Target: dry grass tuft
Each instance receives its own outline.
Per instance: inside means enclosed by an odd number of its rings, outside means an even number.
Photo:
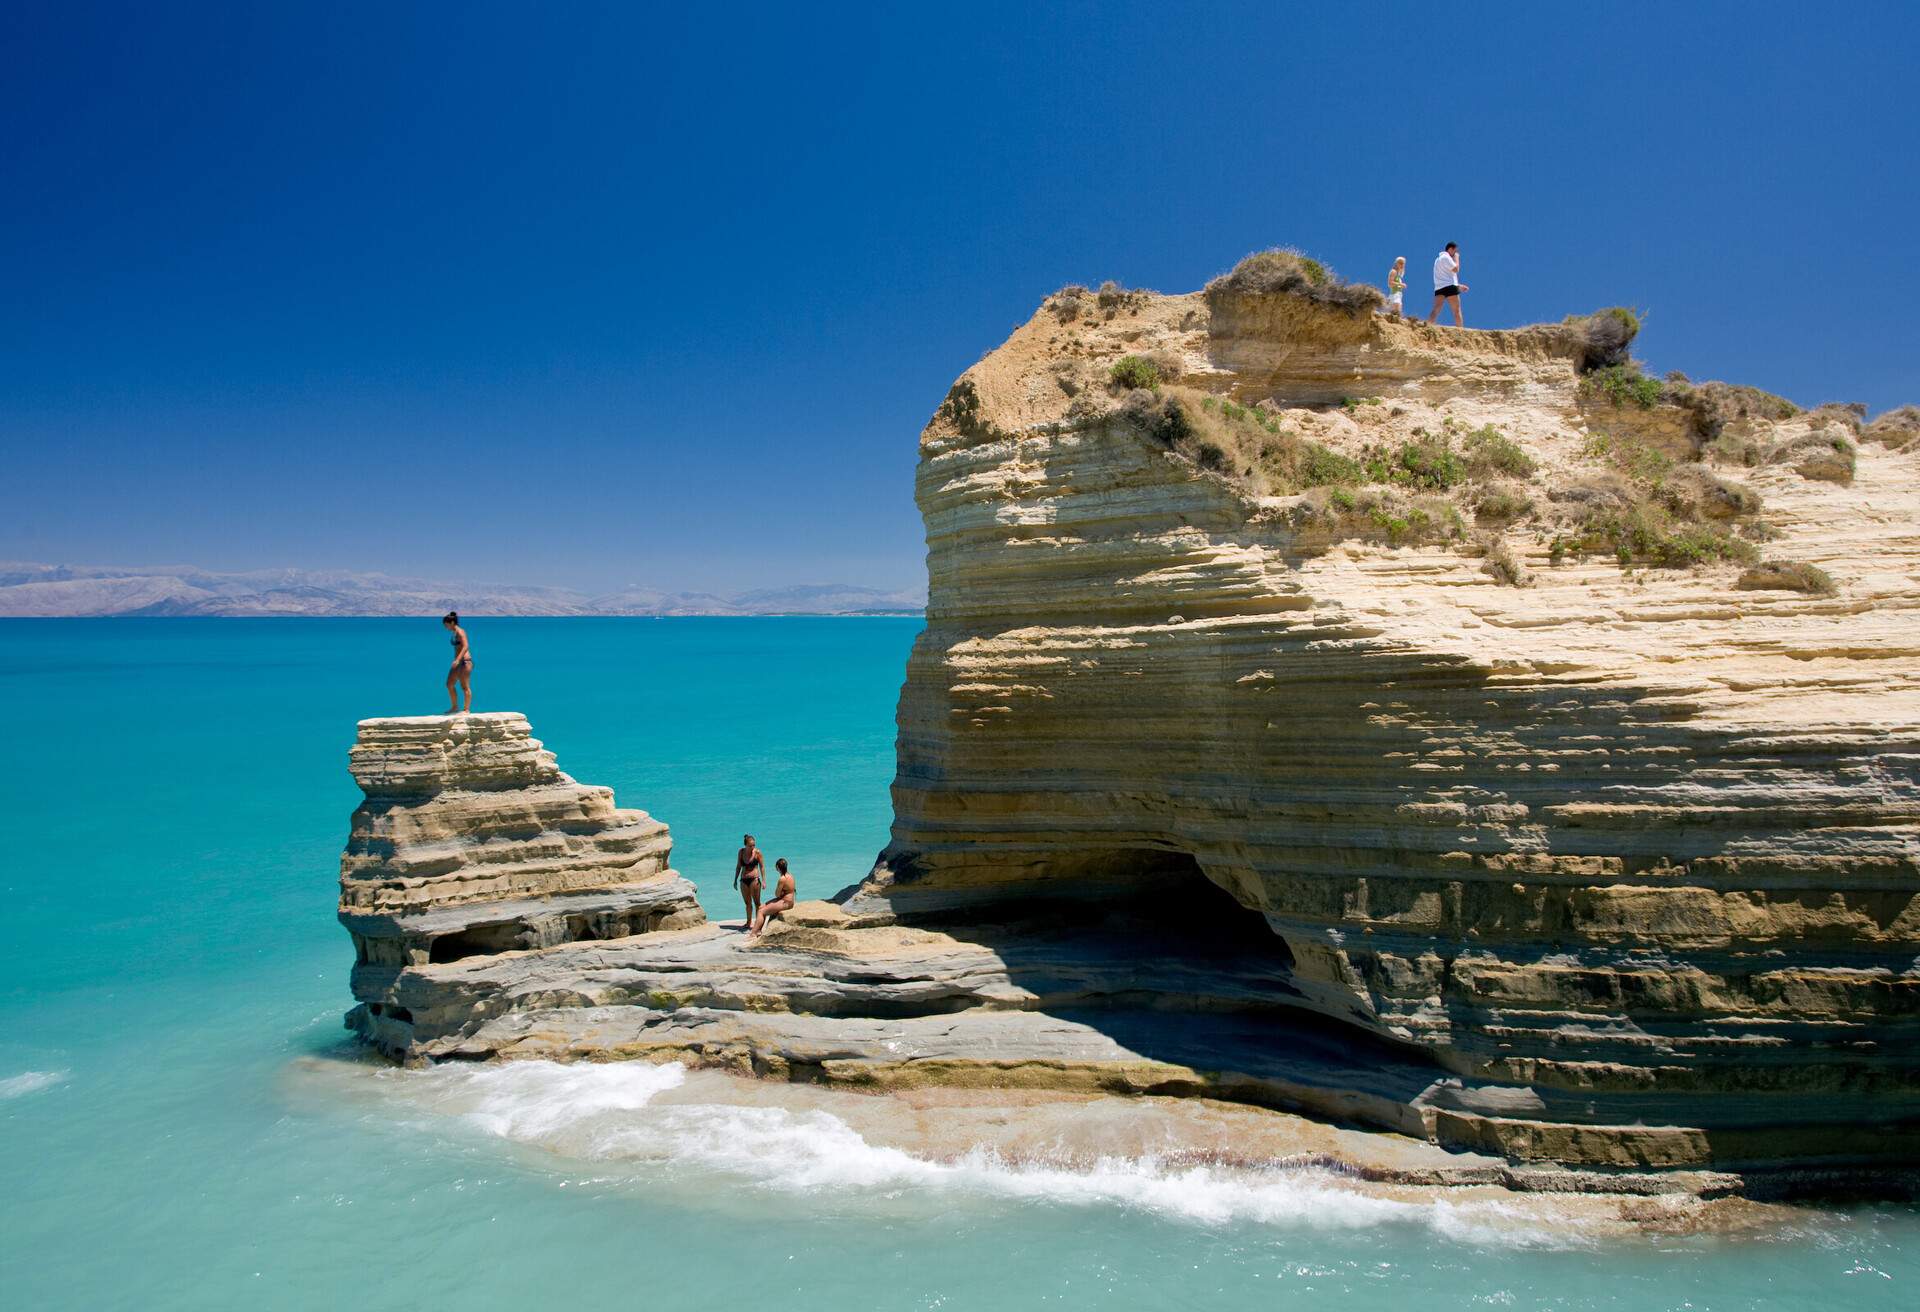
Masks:
[[[1787,590],[1811,595],[1830,596],[1837,592],[1837,585],[1828,573],[1816,566],[1804,562],[1775,560],[1762,562],[1744,571],[1735,586],[1744,590]]]
[[[1355,315],[1372,312],[1384,304],[1384,295],[1372,285],[1346,282],[1321,262],[1291,248],[1277,248],[1254,253],[1241,260],[1232,270],[1210,281],[1204,290],[1209,297],[1231,294],[1252,295],[1293,295]]]
[[[1907,405],[1884,413],[1861,429],[1862,439],[1896,450],[1906,449],[1920,439],[1920,406]]]
[[[1514,555],[1505,539],[1500,537],[1493,537],[1484,544],[1482,571],[1504,585],[1518,587],[1527,586],[1531,578],[1524,564]]]
[[[1574,365],[1582,374],[1601,369],[1626,367],[1631,364],[1630,346],[1640,330],[1641,320],[1635,310],[1614,305],[1583,316],[1571,316],[1562,322],[1574,332],[1577,348]]]

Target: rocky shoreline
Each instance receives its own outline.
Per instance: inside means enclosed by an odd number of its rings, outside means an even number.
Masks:
[[[1280,298],[1128,295],[1095,314],[1050,305],[961,379],[922,437],[919,500],[928,525],[931,603],[901,697],[893,837],[869,878],[829,903],[806,903],[759,941],[709,921],[671,861],[667,826],[565,776],[517,714],[363,721],[351,766],[366,795],[343,862],[340,917],[356,941],[351,1028],[406,1063],[522,1058],[673,1061],[786,1083],[915,1098],[943,1088],[1003,1096],[1181,1098],[1304,1114],[1455,1154],[1463,1185],[1707,1195],[1908,1189],[1920,1164],[1920,966],[1920,456],[1830,433],[1858,416],[1724,413],[1713,445],[1679,402],[1623,410],[1583,384],[1571,329],[1453,335]],[[1466,426],[1501,457],[1502,536],[1402,539],[1338,510],[1376,491],[1284,492],[1162,430],[1169,404],[1103,382],[1121,354],[1149,355],[1182,380],[1191,414],[1226,415],[1328,469],[1389,480],[1447,452]],[[1748,591],[1731,557],[1677,567],[1584,556],[1564,510],[1547,511],[1531,547],[1511,508],[1719,489],[1745,534],[1806,560],[1832,587]],[[1734,450],[1760,452],[1744,492],[1723,471]]]

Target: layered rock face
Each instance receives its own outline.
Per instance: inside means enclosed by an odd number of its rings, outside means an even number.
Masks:
[[[1348,1120],[1502,1158],[1528,1187],[1723,1189],[1736,1171],[1817,1177],[1920,1162],[1920,418],[1800,410],[1762,393],[1582,376],[1578,329],[1463,332],[1346,314],[1295,295],[1056,297],[960,380],[921,437],[917,497],[927,525],[931,603],[900,700],[893,837],[870,876],[831,904],[804,903],[760,940],[708,923],[668,863],[665,827],[560,774],[518,715],[365,722],[352,766],[367,795],[343,863],[341,914],[360,952],[351,1025],[406,1060],[518,1057],[676,1059],[775,1078],[885,1091],[928,1086],[1214,1096]],[[1142,355],[1170,386],[1125,392],[1108,373],[1123,356]]]
[[[1202,875],[1272,927],[1271,959],[1302,1007],[1431,1060],[1489,1097],[1422,1113],[1431,1137],[1523,1157],[1653,1166],[1914,1161],[1920,1154],[1920,663],[1920,460],[1825,433],[1830,414],[1735,419],[1722,434],[1792,458],[1733,468],[1669,404],[1616,407],[1582,386],[1563,330],[1461,333],[1328,311],[1295,297],[1138,296],[1102,316],[1043,311],[963,376],[922,438],[917,496],[927,524],[931,604],[901,698],[893,842],[845,910],[864,922],[993,916],[1020,904],[1174,895]],[[1422,546],[1328,527],[1326,492],[1274,495],[1186,458],[1105,383],[1113,360],[1147,352],[1185,386],[1362,462],[1429,434],[1495,427],[1523,451],[1536,502],[1578,497],[1625,467],[1656,493],[1737,473],[1765,500],[1750,537],[1832,579],[1834,590],[1770,591],[1730,557],[1684,569],[1632,567],[1524,528],[1505,531],[1506,581],[1490,571],[1474,527]]]
[[[563,772],[516,712],[473,715],[390,718],[362,721],[349,765],[367,798],[355,812],[341,870],[339,916],[356,946],[353,991],[359,1003],[347,1023],[390,1051],[411,1056],[415,1041],[413,1012],[399,1000],[410,972],[468,958],[543,949],[583,940],[602,941],[705,922],[691,884],[669,868],[669,828],[641,811],[617,808],[611,789],[577,783]]]

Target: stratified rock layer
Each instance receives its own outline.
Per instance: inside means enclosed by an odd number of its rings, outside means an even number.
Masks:
[[[357,949],[352,988],[362,1005],[349,1014],[349,1024],[394,1052],[412,1052],[412,1013],[396,999],[407,970],[470,957],[547,948],[580,940],[606,940],[705,921],[691,885],[669,868],[669,827],[641,811],[616,808],[611,789],[577,783],[561,771],[518,713],[362,720],[349,765],[367,798],[355,812],[341,870],[339,915]]]
[[[1538,1188],[1719,1189],[1764,1170],[1785,1188],[1920,1163],[1920,454],[1842,410],[1802,413],[1761,393],[1718,400],[1713,439],[1681,404],[1617,407],[1576,376],[1577,335],[1562,327],[1470,334],[1341,314],[1288,296],[1126,296],[1050,305],[962,377],[922,437],[917,496],[927,524],[931,604],[900,701],[893,839],[870,876],[831,906],[807,902],[760,940],[707,923],[667,861],[665,828],[560,775],[518,716],[366,722],[353,767],[368,795],[343,864],[341,915],[359,946],[354,1027],[405,1060],[518,1057],[674,1059],[780,1079],[892,1091],[936,1085],[1219,1097],[1338,1118],[1528,1165]],[[1106,380],[1115,359],[1144,352],[1197,403],[1312,440],[1351,486],[1275,496],[1189,435],[1176,439]],[[1702,498],[1782,567],[1750,579],[1738,563],[1631,569],[1561,536],[1589,507]],[[1484,430],[1517,448],[1500,459],[1498,528],[1408,533],[1450,512],[1389,486],[1402,445]]]
[[[1768,505],[1769,552],[1820,565],[1838,593],[1736,591],[1737,564],[1651,572],[1553,554],[1544,540],[1513,542],[1534,586],[1505,587],[1452,545],[1395,549],[1303,531],[1294,498],[1266,497],[1195,467],[1098,395],[1119,354],[1152,351],[1181,370],[1182,384],[1271,413],[1334,446],[1495,424],[1553,475],[1575,467],[1605,424],[1653,430],[1664,410],[1615,416],[1581,393],[1562,332],[1460,333],[1330,313],[1291,298],[1145,297],[1092,324],[1043,312],[965,375],[922,439],[917,496],[927,524],[931,602],[900,704],[893,843],[846,909],[866,919],[979,916],[1004,903],[1117,897],[1198,873],[1264,916],[1300,1006],[1422,1052],[1463,1079],[1514,1090],[1505,1115],[1442,1117],[1439,1138],[1517,1155],[1670,1165],[1912,1160],[1920,1143],[1920,841],[1920,462],[1863,446],[1850,486],[1826,472],[1771,465],[1746,474]],[[1817,448],[1822,415],[1776,436]],[[1344,395],[1370,404],[1316,409]]]

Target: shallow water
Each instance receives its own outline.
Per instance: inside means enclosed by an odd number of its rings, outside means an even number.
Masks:
[[[1920,1216],[1906,1208],[1809,1209],[1751,1235],[1619,1238],[1486,1200],[1370,1197],[1321,1172],[1251,1172],[1140,1160],[1002,1161],[985,1152],[929,1159],[865,1137],[846,1120],[813,1105],[733,1105],[711,1075],[640,1066],[390,1069],[361,1060],[339,1036],[351,949],[331,917],[339,849],[358,794],[343,767],[357,717],[437,711],[445,645],[433,621],[0,621],[0,701],[10,733],[0,768],[6,975],[0,990],[0,1289],[16,1308],[511,1308],[578,1299],[598,1306],[702,1308],[772,1296],[784,1309],[1344,1306],[1355,1308],[1908,1308],[1920,1297]],[[677,867],[697,882],[711,914],[731,915],[730,852],[743,828],[792,861],[806,897],[857,879],[886,838],[894,701],[917,620],[476,620],[480,707],[524,709],[565,768],[674,825]]]

